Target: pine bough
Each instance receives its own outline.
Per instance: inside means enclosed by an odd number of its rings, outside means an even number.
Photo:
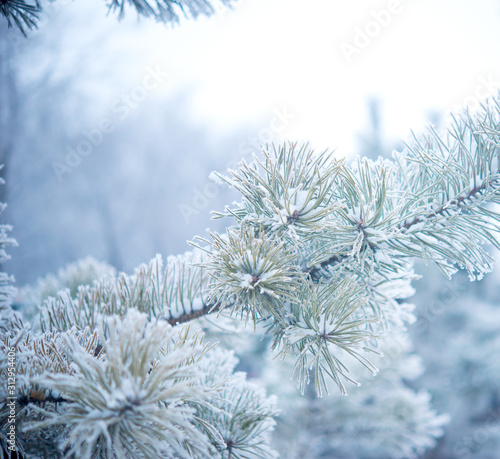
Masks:
[[[301,392],[307,391],[312,381],[319,397],[336,387],[345,395],[348,382],[357,385],[364,370],[376,375],[381,342],[405,332],[405,324],[413,321],[412,306],[403,301],[412,295],[413,259],[435,263],[447,277],[464,268],[473,281],[492,269],[492,259],[483,247],[486,243],[496,247],[500,216],[493,207],[500,202],[500,99],[493,99],[480,113],[456,119],[444,138],[431,129],[422,139],[416,139],[390,161],[361,159],[350,165],[327,152],[317,155],[307,147],[289,144],[264,150],[262,155],[226,175],[214,173],[211,178],[238,191],[242,199],[214,217],[233,219],[225,234],[209,233],[208,238],[196,238],[192,252],[166,259],[165,267],[159,256],[130,276],[100,267],[95,275],[104,278],[91,284],[81,274],[82,284],[75,290],[74,279],[84,267],[58,275],[62,286],[72,287],[53,296],[58,279],[40,285],[30,294],[41,302],[37,317],[29,325],[10,308],[12,288],[5,285],[9,278],[2,276],[0,358],[1,388],[0,439],[5,450],[8,446],[7,351],[16,349],[17,446],[25,458],[52,455],[70,457],[207,457],[244,458],[277,456],[268,443],[276,412],[275,402],[233,369],[237,363],[231,352],[203,343],[202,331],[191,330],[189,322],[212,315],[242,318],[264,329],[276,354],[291,368]],[[420,407],[428,402],[425,394],[415,398],[416,435],[401,433],[407,444],[396,456],[430,446],[442,432],[443,419]],[[13,244],[2,226],[0,245]],[[396,392],[407,399],[404,387]]]
[[[222,7],[231,7],[235,0],[218,0],[214,1],[210,0],[106,0],[109,10],[113,12],[118,11],[119,18],[123,17],[127,8],[132,8],[136,10],[138,16],[150,17],[159,22],[170,24],[176,24],[180,22],[181,17],[191,18],[195,19],[200,16],[209,16],[214,14]],[[42,0],[0,0],[0,14],[6,18],[8,27],[13,27],[14,25],[26,36],[28,30],[36,29],[43,9],[43,4]],[[53,3],[59,0],[46,0]]]

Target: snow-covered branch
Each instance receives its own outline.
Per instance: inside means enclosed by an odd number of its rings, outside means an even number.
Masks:
[[[358,385],[365,371],[376,374],[382,341],[400,334],[413,319],[412,306],[403,301],[413,294],[413,259],[418,258],[435,263],[448,277],[459,269],[466,269],[473,280],[492,269],[492,260],[483,245],[497,246],[500,216],[491,205],[500,203],[500,105],[495,98],[482,112],[457,119],[444,138],[431,130],[429,135],[416,140],[390,161],[361,159],[350,165],[328,152],[316,154],[307,146],[289,144],[264,150],[262,155],[226,175],[214,173],[212,178],[237,190],[242,199],[214,217],[234,219],[224,234],[209,232],[207,238],[196,237],[193,251],[164,260],[159,256],[138,268],[133,275],[118,274],[90,259],[43,280],[25,294],[38,304],[40,312],[30,328],[6,306],[1,309],[3,323],[12,324],[0,342],[3,350],[15,348],[19,378],[18,397],[26,402],[19,414],[19,424],[23,426],[23,447],[29,452],[42,435],[46,451],[63,451],[69,457],[112,457],[113,453],[138,457],[274,457],[268,437],[276,411],[273,402],[236,372],[232,353],[202,344],[202,331],[191,331],[186,323],[209,315],[241,317],[264,329],[274,353],[289,365],[303,394],[312,380],[318,396],[337,386],[343,395],[347,392],[346,382]],[[416,410],[424,440],[410,447],[412,451],[433,443],[444,422],[428,407],[428,396],[411,393],[398,386],[398,397]],[[0,361],[0,374],[6,375],[7,359]],[[4,245],[10,242],[3,229],[1,233]],[[7,408],[3,404],[0,413],[5,419]],[[416,409],[421,401],[426,409]]]
[[[350,165],[327,152],[316,154],[306,146],[291,144],[266,150],[251,163],[244,162],[227,176],[214,172],[213,178],[234,188],[241,194],[241,201],[221,213],[215,213],[215,218],[231,217],[238,223],[223,234],[209,233],[210,239],[196,238],[195,251],[168,259],[165,271],[160,257],[138,269],[132,277],[124,275],[80,288],[75,298],[65,293],[45,301],[40,314],[41,330],[66,331],[74,327],[95,329],[110,314],[125,315],[128,309],[135,308],[146,313],[149,319],[164,319],[172,324],[190,321],[210,313],[239,315],[255,323],[263,322],[279,355],[295,358],[299,386],[302,391],[312,375],[319,393],[328,392],[328,380],[333,380],[345,393],[344,381],[356,382],[355,376],[349,375],[349,361],[360,360],[373,372],[378,371],[369,361],[370,353],[377,352],[377,338],[404,329],[405,324],[414,320],[412,306],[401,301],[412,295],[413,258],[434,262],[449,276],[460,268],[466,268],[473,279],[492,269],[491,258],[483,247],[486,242],[498,246],[495,239],[500,215],[490,207],[500,199],[500,177],[498,169],[500,109],[496,98],[485,110],[474,117],[467,114],[457,120],[442,139],[431,129],[430,135],[415,141],[401,153],[394,153],[394,160],[359,160]]]
[[[119,18],[123,17],[128,9],[134,9],[138,16],[151,17],[157,21],[169,24],[175,24],[179,23],[182,17],[195,19],[200,16],[211,16],[221,9],[231,7],[235,2],[235,0],[110,0],[106,2],[110,11],[118,11]],[[0,3],[0,15],[6,18],[9,27],[15,26],[26,36],[28,30],[36,29],[40,18],[40,14],[43,10],[43,0],[2,0]]]

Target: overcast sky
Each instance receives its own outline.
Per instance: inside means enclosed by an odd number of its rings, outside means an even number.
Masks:
[[[486,95],[500,86],[500,61],[496,58],[500,41],[500,1],[439,0],[334,1],[330,0],[240,0],[232,11],[195,22],[188,22],[171,31],[155,25],[151,31],[151,41],[155,50],[154,57],[170,68],[177,84],[190,84],[193,118],[210,125],[222,136],[229,129],[256,119],[265,120],[271,117],[273,110],[286,108],[297,117],[287,127],[286,136],[294,139],[309,140],[320,148],[335,147],[346,153],[354,150],[354,134],[366,126],[366,98],[372,96],[380,98],[383,104],[384,124],[387,134],[396,138],[407,135],[410,129],[420,130],[434,111],[445,112],[465,103],[475,104],[475,94]]]
[[[500,62],[496,57],[500,40],[500,3],[496,0],[383,0],[379,1],[289,0],[239,0],[231,11],[221,8],[214,17],[187,21],[173,28],[142,18],[138,26],[134,12],[128,11],[125,21],[118,24],[114,14],[107,15],[104,0],[60,0],[59,20],[71,19],[75,30],[70,43],[65,44],[69,49],[102,33],[109,36],[98,57],[113,62],[118,52],[123,69],[117,89],[140,79],[148,65],[158,65],[170,71],[170,78],[161,90],[173,94],[182,91],[188,94],[190,115],[193,121],[209,128],[215,137],[228,135],[231,130],[252,125],[264,139],[276,110],[288,112],[290,121],[277,137],[310,141],[319,148],[338,148],[344,155],[355,151],[355,135],[367,125],[366,99],[375,96],[382,101],[385,134],[395,139],[405,138],[411,128],[420,132],[433,112],[443,113],[467,103],[476,104],[475,93],[483,97],[500,87]],[[117,94],[107,94],[102,100],[112,100],[121,90],[116,89]]]

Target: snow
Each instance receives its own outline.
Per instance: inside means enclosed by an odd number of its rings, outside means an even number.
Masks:
[[[240,286],[243,288],[248,289],[254,289],[256,285],[257,285],[259,281],[253,282],[254,275],[253,277],[252,275],[247,273],[243,274],[240,273],[237,275],[241,280]]]
[[[209,179],[215,183],[220,186],[227,184],[228,179],[225,177],[224,176],[224,180],[219,173],[215,171],[212,171],[209,175]]]

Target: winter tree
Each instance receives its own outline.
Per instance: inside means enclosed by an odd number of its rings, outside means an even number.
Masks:
[[[12,289],[4,281],[2,315],[2,445],[6,452],[16,450],[25,457],[276,457],[270,435],[277,413],[276,401],[234,369],[237,362],[231,351],[203,339],[203,319],[227,329],[227,321],[236,318],[249,323],[270,340],[273,353],[296,379],[296,396],[289,396],[284,428],[293,429],[311,410],[322,419],[320,432],[305,454],[314,457],[344,457],[369,454],[371,444],[385,444],[373,457],[411,457],[434,445],[447,419],[432,409],[428,394],[405,387],[403,379],[411,380],[421,372],[417,356],[412,357],[404,326],[414,320],[411,305],[403,301],[412,295],[413,261],[418,258],[434,264],[449,277],[463,268],[473,281],[492,269],[493,260],[483,245],[499,246],[495,238],[500,217],[493,207],[500,198],[499,167],[500,104],[495,98],[477,114],[464,113],[442,137],[432,129],[389,160],[359,160],[349,165],[329,152],[315,153],[305,145],[271,146],[227,174],[213,173],[213,179],[236,189],[242,198],[213,217],[233,219],[225,234],[211,233],[193,240],[193,251],[162,261],[160,255],[131,275],[113,273],[113,269],[90,259],[40,281],[26,297],[38,307],[29,322],[11,309]],[[262,381],[270,388],[276,387],[276,376],[263,374]],[[16,426],[15,445],[10,442],[10,425]],[[13,243],[4,231],[3,245]],[[15,375],[15,390],[6,382]],[[299,437],[294,438],[299,448],[305,448]],[[11,406],[15,396],[15,424]]]
[[[193,238],[193,251],[163,260],[160,255],[128,275],[89,257],[47,276],[16,294],[11,276],[0,272],[0,443],[6,457],[145,458],[157,457],[236,458],[298,457],[417,457],[436,445],[449,418],[432,407],[430,394],[411,385],[423,372],[422,360],[413,353],[406,326],[416,320],[412,305],[405,301],[413,295],[415,259],[435,265],[448,279],[462,269],[472,280],[481,279],[494,265],[487,246],[500,247],[496,239],[500,217],[494,206],[500,201],[500,99],[496,97],[475,114],[463,113],[443,135],[431,128],[389,159],[360,159],[351,164],[328,151],[317,153],[304,144],[264,145],[262,152],[227,173],[212,173],[213,181],[236,191],[241,198],[213,217],[227,221],[227,231]],[[127,6],[163,22],[177,22],[181,14],[191,17],[215,12],[215,1],[139,1],[109,1],[110,10],[123,14]],[[41,5],[39,1],[9,0],[0,3],[1,15],[24,32],[35,27]],[[257,378],[238,370],[248,364],[242,349],[259,355]],[[8,257],[4,248],[16,243],[8,234],[10,226],[0,226],[0,263]],[[494,395],[495,362],[490,362],[480,374]],[[479,356],[467,348],[458,363],[449,358],[456,366],[479,361]],[[487,339],[488,352],[495,354],[499,340]],[[475,341],[486,341],[472,326]],[[457,346],[467,347],[457,336]]]

